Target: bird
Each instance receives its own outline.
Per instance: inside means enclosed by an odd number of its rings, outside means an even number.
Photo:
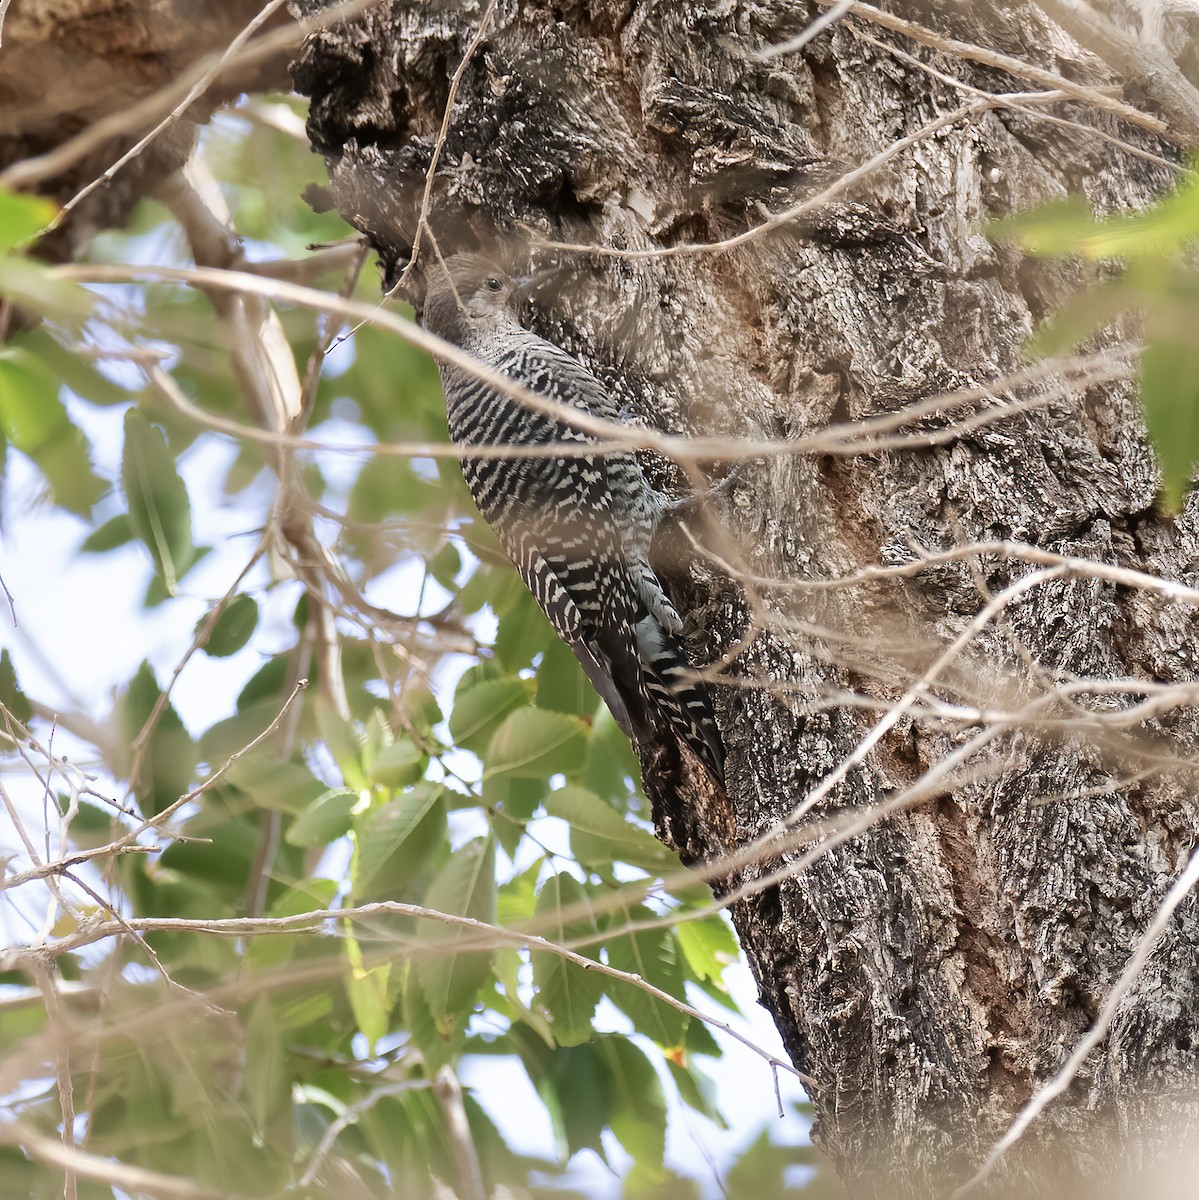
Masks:
[[[652,742],[669,730],[724,788],[725,750],[707,682],[697,677],[682,640],[683,623],[649,560],[650,545],[663,514],[676,505],[649,484],[633,451],[507,457],[461,455],[462,471],[474,501],[557,634],[565,641],[624,733],[637,744]],[[628,415],[594,374],[571,353],[520,324],[521,281],[487,256],[462,252],[427,270],[421,320],[424,328],[521,387],[561,406],[564,415],[574,412],[615,422]],[[597,442],[597,438],[549,412],[535,409],[455,362],[439,361],[451,440],[461,447],[528,447]]]

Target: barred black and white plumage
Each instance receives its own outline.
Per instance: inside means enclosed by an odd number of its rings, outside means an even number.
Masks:
[[[503,458],[463,457],[463,471],[473,498],[556,631],[570,647],[624,732],[640,742],[667,727],[723,783],[724,751],[706,683],[696,678],[681,641],[682,622],[649,563],[649,550],[664,500],[646,481],[633,452],[594,455]],[[478,256],[460,255],[430,268],[422,316],[424,326],[530,391],[592,416],[618,421],[621,414],[600,382],[577,358],[519,325],[513,283],[504,269]],[[597,439],[484,383],[453,363],[441,364],[450,433],[455,443],[492,446],[534,446],[565,442],[592,443]]]

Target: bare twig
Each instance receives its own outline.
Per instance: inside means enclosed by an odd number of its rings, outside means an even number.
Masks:
[[[458,1195],[461,1200],[487,1200],[478,1154],[466,1115],[460,1082],[448,1063],[439,1069],[434,1080],[434,1093],[441,1106],[458,1170]]]
[[[1037,120],[1077,131],[1116,147],[1126,153],[1153,163],[1178,174],[1184,173],[1186,168],[1146,149],[1086,122],[1055,115],[1034,106],[1008,100],[1003,107]],[[851,31],[857,39],[967,94],[983,96],[994,96],[936,68],[893,44],[874,37],[858,27],[851,27]]]
[[[257,748],[273,735],[297,698],[307,685],[306,679],[299,682],[284,702],[280,711],[265,729],[255,738],[233,754],[214,772],[198,786],[175,800],[158,813],[144,820],[117,839],[102,846],[82,851],[53,862],[41,864],[32,869],[0,881],[0,892],[21,886],[33,880],[58,876],[66,869],[94,860],[122,853],[150,853],[155,848],[135,844],[137,838],[146,831],[158,827],[183,806],[194,801],[214,787],[242,757]]]
[[[301,1188],[309,1187],[316,1181],[319,1170],[342,1132],[383,1099],[413,1091],[426,1090],[434,1086],[434,1080],[419,1078],[380,1085],[356,1102],[346,1107],[342,1113],[326,1127],[299,1182]]]
[[[1187,78],[1162,45],[1139,41],[1119,28],[1105,15],[1083,0],[1037,0],[1039,7],[1074,38],[1079,45],[1097,55],[1120,78],[1136,84],[1170,119],[1187,144],[1194,145],[1199,141],[1199,91]]]
[[[1,1123],[0,1128],[0,1141],[23,1148],[34,1159],[56,1166],[77,1176],[121,1189],[126,1194],[170,1200],[251,1200],[247,1196],[213,1189],[184,1178],[126,1164],[93,1154],[77,1147],[68,1147],[58,1140],[44,1135],[19,1124]]]
[[[1177,135],[1171,135],[1166,123],[1114,98],[1098,88],[1081,84],[1058,73],[1040,68],[1021,60],[993,50],[945,36],[915,22],[897,17],[874,6],[857,0],[849,11],[855,16],[952,56],[978,62],[1002,70],[1015,77],[1061,93],[1109,112],[1160,136],[1181,140]],[[831,5],[835,0],[816,0],[823,5]]]
[[[989,1176],[1002,1157],[1023,1135],[1048,1104],[1067,1090],[1089,1055],[1106,1036],[1123,1002],[1180,904],[1199,883],[1199,851],[1196,851],[1169,890],[1118,979],[1108,994],[1093,1027],[1077,1045],[1056,1076],[1037,1091],[1012,1122],[1007,1131],[991,1151],[975,1175],[953,1193],[952,1200],[957,1200],[971,1192]]]
[[[77,1200],[77,1171],[69,1159],[75,1148],[75,1114],[73,1085],[70,1060],[70,1041],[59,994],[54,984],[55,969],[48,962],[35,962],[33,971],[45,1006],[49,1029],[55,1047],[55,1068],[62,1124],[62,1146],[67,1155],[67,1160],[64,1164],[64,1200]]]
[[[186,108],[184,100],[201,80],[207,79],[206,87],[227,70],[263,62],[298,44],[313,32],[347,20],[381,0],[343,0],[294,23],[261,36],[231,55],[224,51],[205,56],[168,85],[126,108],[110,114],[44,154],[19,161],[0,173],[0,189],[27,190],[66,171],[69,167],[112,140],[141,129],[165,116],[169,124],[176,112]]]
[[[803,1078],[792,1065],[757,1044],[723,1020],[706,1013],[660,989],[638,975],[613,968],[544,937],[413,904],[385,901],[344,909],[323,909],[288,917],[197,920],[178,918],[128,918],[128,926],[139,932],[191,932],[234,938],[270,935],[283,935],[316,930],[330,922],[361,922],[384,915],[396,915],[441,923],[476,935],[477,939],[455,941],[454,951],[507,945],[553,954],[581,968],[636,987],[687,1016],[719,1029],[779,1069]],[[124,925],[114,921],[102,921],[80,929],[36,953],[57,956],[126,932]],[[10,969],[32,952],[16,946],[0,955],[0,969]]]
[[[809,23],[800,33],[785,42],[765,47],[754,54],[754,58],[761,63],[799,51],[827,28],[838,21],[852,9],[854,0],[836,0],[832,7]]]
[[[454,106],[462,78],[482,41],[496,9],[498,0],[489,0],[479,20],[479,24],[467,45],[462,58],[451,77],[441,123],[434,143],[428,168],[425,173],[425,181],[408,263],[390,293],[402,292],[417,262],[423,238],[427,230],[436,170],[451,126]]]

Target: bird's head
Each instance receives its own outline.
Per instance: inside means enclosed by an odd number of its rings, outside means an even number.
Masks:
[[[474,254],[461,254],[428,267],[428,280],[422,312],[422,322],[426,329],[459,346],[499,325],[515,322],[518,293],[521,281],[514,280],[507,270],[493,260]]]

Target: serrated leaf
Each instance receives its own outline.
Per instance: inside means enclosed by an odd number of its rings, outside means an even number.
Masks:
[[[352,874],[354,895],[359,898],[376,885],[397,857],[401,859],[400,872],[404,864],[431,851],[431,844],[444,836],[446,819],[445,790],[440,784],[423,783],[417,785],[404,795],[362,815],[356,824],[356,851]]]
[[[556,1039],[563,1046],[577,1045],[591,1038],[595,1010],[604,989],[604,981],[599,975],[548,951],[534,951],[532,955],[534,983],[537,989],[537,1002],[551,1017]],[[568,873],[560,872],[545,881],[537,896],[536,914],[543,919],[544,936],[552,942],[564,942],[594,933],[594,920],[587,916],[565,919],[563,913],[580,909],[586,912],[588,897],[582,886]]]
[[[587,760],[589,730],[583,722],[575,717],[545,709],[523,708],[515,711],[505,718],[492,736],[484,756],[484,778],[504,774],[522,778],[546,778],[558,773],[570,774],[583,768]]]
[[[125,443],[122,464],[122,483],[128,503],[130,525],[136,535],[146,546],[169,592],[173,592],[178,581],[194,560],[190,505],[185,485],[177,472],[175,460],[160,429],[152,424],[140,410],[132,408],[125,415]]]
[[[615,1099],[610,1127],[627,1152],[639,1163],[661,1167],[664,1158],[666,1129],[666,1103],[660,1080],[653,1066],[643,1052],[628,1038],[610,1035],[600,1040],[599,1046],[601,1054],[609,1066],[613,1082]]]
[[[432,947],[432,952],[416,961],[417,974],[433,1015],[442,1026],[458,1027],[474,1004],[481,988],[490,975],[491,950],[459,951],[454,947],[466,941],[478,942],[480,934],[476,931],[432,921],[420,921],[417,927],[419,935]],[[454,853],[432,882],[424,900],[425,907],[449,914],[465,916],[490,924],[495,923],[496,901],[495,855],[493,840],[488,838],[476,840]]]
[[[359,801],[358,793],[347,789],[329,790],[314,801],[292,822],[285,835],[285,840],[292,845],[306,848],[326,845],[349,832],[352,822],[352,810]]]
[[[414,784],[422,778],[428,763],[428,756],[407,738],[400,738],[371,756],[367,772],[370,782],[382,787],[397,789]]]
[[[605,942],[607,963],[614,968],[637,976],[657,988],[680,1000],[685,998],[684,981],[677,959],[677,949],[672,929],[666,928],[637,929]],[[633,984],[612,979],[607,987],[610,998],[632,1021],[636,1030],[666,1049],[680,1044],[688,1022],[685,1014]],[[635,925],[639,921],[653,920],[656,914],[640,905],[616,914],[620,925]]]
[[[400,992],[402,1008],[402,1026],[421,1053],[427,1071],[433,1073],[443,1064],[453,1062],[459,1057],[465,1043],[465,1024],[449,1026],[436,1020],[420,983],[414,963],[404,969]]]
[[[680,920],[675,927],[675,933],[680,947],[688,965],[694,974],[701,979],[720,981],[725,967],[739,958],[739,948],[734,933],[725,920],[718,913],[697,920]]]
[[[577,858],[584,864],[609,864],[616,859],[657,871],[671,862],[671,857],[664,846],[648,833],[628,822],[592,792],[578,786],[568,786],[548,794],[544,803],[548,814],[566,821],[571,827],[571,844]]]
[[[529,702],[528,688],[522,680],[513,677],[483,681],[461,691],[456,695],[449,722],[450,733],[457,746],[480,754],[485,750],[492,735],[507,715]]]
[[[252,596],[242,593],[233,597],[218,617],[203,647],[208,656],[220,658],[231,656],[244,647],[253,635],[259,619],[259,606]],[[197,632],[208,618],[204,617],[197,624]]]
[[[43,363],[22,346],[10,346],[0,350],[0,428],[7,443],[28,456],[42,473],[59,504],[76,514],[87,515],[107,486],[92,471],[86,441],[71,419],[59,396],[60,383]]]
[[[346,949],[349,971],[346,983],[347,993],[357,1026],[368,1042],[372,1052],[380,1039],[388,1032],[392,1000],[390,990],[392,963],[384,963],[368,968],[365,964],[361,948],[347,924]]]
[[[533,1080],[538,1092],[550,1111],[559,1140],[565,1144],[566,1158],[582,1149],[592,1149],[606,1162],[601,1133],[612,1123],[618,1101],[610,1057],[596,1045],[580,1045],[560,1048],[551,1058],[548,1071]],[[522,1053],[528,1071],[529,1063]]]

